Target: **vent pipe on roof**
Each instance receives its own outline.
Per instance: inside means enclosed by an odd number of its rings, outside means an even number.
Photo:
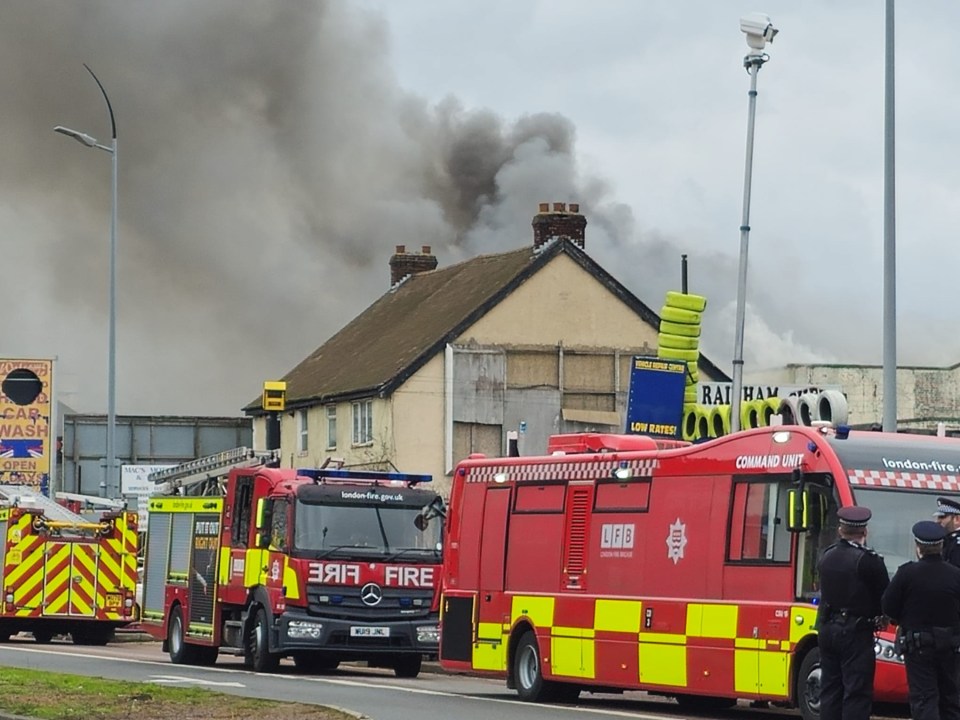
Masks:
[[[578,203],[572,203],[554,202],[551,211],[550,203],[540,203],[538,213],[534,217],[532,223],[534,234],[534,249],[538,250],[553,241],[566,238],[582,249],[585,247],[585,228],[587,223],[586,219],[580,212],[580,207]]]

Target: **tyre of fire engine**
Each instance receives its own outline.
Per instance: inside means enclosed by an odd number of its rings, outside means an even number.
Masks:
[[[267,614],[263,607],[258,607],[252,624],[248,650],[250,655],[250,665],[254,671],[266,673],[274,671],[279,666],[280,656],[269,650],[269,627]]]
[[[665,301],[665,305],[677,308],[681,308],[698,312],[704,312],[707,302],[704,296],[683,293],[675,291],[667,291]]]
[[[698,338],[701,333],[701,327],[699,323],[695,324],[680,323],[661,320],[659,331],[660,333],[685,337],[689,337]]]
[[[401,678],[415,678],[419,675],[422,665],[422,656],[419,654],[406,654],[397,657],[392,666],[396,677]]]
[[[694,311],[665,305],[661,307],[660,314],[662,320],[673,323],[698,324],[701,322],[701,313]]]
[[[181,605],[176,605],[171,612],[168,624],[168,631],[167,646],[169,657],[174,664],[194,664],[195,647],[187,642],[185,636],[185,627]]]
[[[688,350],[697,349],[699,345],[699,338],[671,334],[660,332],[658,336],[658,347],[664,347],[675,348]]]
[[[820,714],[821,673],[819,648],[813,647],[804,657],[799,667],[796,685],[797,691],[796,703],[803,720],[819,720]]]
[[[827,390],[820,393],[817,400],[818,410],[818,414],[821,420],[829,421],[835,425],[842,425],[847,423],[848,419],[848,406],[846,398],[841,391],[834,390]]]
[[[813,393],[805,393],[799,397],[798,406],[798,419],[800,424],[808,426],[812,425],[814,421],[820,420],[817,402],[818,396]]]

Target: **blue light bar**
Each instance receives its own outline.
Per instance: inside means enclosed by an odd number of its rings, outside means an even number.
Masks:
[[[432,475],[394,472],[362,470],[350,470],[331,468],[301,468],[296,471],[298,475],[311,478],[316,481],[327,479],[358,480],[370,480],[380,482],[403,482],[411,486],[432,481]]]

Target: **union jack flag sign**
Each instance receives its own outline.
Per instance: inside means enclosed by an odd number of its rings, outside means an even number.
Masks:
[[[43,458],[44,454],[43,449],[43,439],[0,439],[0,458]]]

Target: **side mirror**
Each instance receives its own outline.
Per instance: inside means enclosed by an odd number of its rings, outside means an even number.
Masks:
[[[429,520],[425,514],[426,513],[419,513],[414,519],[414,524],[417,529],[422,532],[426,530],[429,525]]]
[[[788,490],[788,525],[787,527],[790,532],[806,532],[809,528],[809,493],[804,489],[794,489],[792,488]]]

